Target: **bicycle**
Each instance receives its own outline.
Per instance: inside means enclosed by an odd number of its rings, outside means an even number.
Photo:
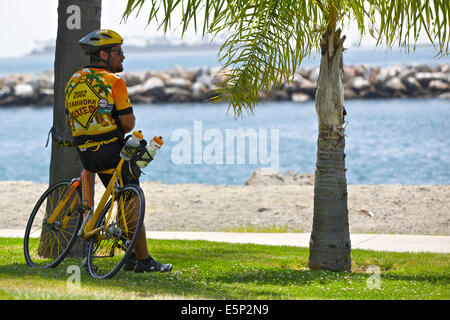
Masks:
[[[90,172],[84,169],[78,178],[59,182],[49,187],[41,196],[34,207],[30,216],[25,230],[24,243],[24,253],[27,264],[32,267],[53,268],[60,264],[66,257],[76,241],[77,237],[81,237],[85,241],[86,255],[85,262],[88,273],[95,278],[109,278],[115,275],[121,268],[132,251],[137,239],[143,223],[145,210],[145,198],[142,189],[136,184],[123,185],[121,171],[125,162],[122,158],[116,168],[99,172],[113,175],[103,194],[99,203],[95,209],[91,195]],[[68,147],[74,147],[75,143],[63,139],[59,136],[56,128],[52,127],[49,133],[58,144]],[[142,158],[142,154],[146,152],[144,139],[137,149],[131,161]],[[151,155],[148,162],[152,160]]]

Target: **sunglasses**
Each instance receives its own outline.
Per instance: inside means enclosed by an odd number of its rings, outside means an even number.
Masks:
[[[117,50],[109,50],[109,52],[115,52],[120,56],[124,56],[124,52],[120,49],[115,49]]]

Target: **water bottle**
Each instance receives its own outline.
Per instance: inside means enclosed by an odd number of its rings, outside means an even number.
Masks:
[[[136,162],[139,167],[142,168],[146,167],[153,159],[155,156],[157,152],[163,144],[163,142],[162,137],[157,137],[155,136],[146,147],[147,152],[145,152],[141,158],[141,159]]]
[[[124,160],[129,161],[133,155],[136,151],[136,148],[140,146],[140,142],[143,138],[143,135],[141,131],[133,131],[131,138],[130,138],[126,141],[125,145],[121,151],[120,155]]]

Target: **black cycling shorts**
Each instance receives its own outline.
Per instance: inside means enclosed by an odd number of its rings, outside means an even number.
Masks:
[[[107,174],[98,173],[98,172],[113,168],[116,168],[120,160],[120,149],[119,152],[112,154],[105,158],[101,159],[96,159],[95,161],[89,160],[82,160],[83,167],[87,170],[91,172],[96,172],[106,189],[111,179],[111,175]],[[140,171],[139,167],[135,164],[130,167],[130,163],[128,161],[124,161],[122,168],[122,177],[124,186],[128,184],[135,184],[139,185],[139,177]],[[134,174],[131,173],[134,172]]]

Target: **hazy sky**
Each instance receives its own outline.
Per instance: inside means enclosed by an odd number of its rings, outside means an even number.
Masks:
[[[4,0],[0,0],[0,21],[2,29],[2,50],[0,50],[0,57],[5,57],[18,56],[29,53],[40,42],[56,39],[57,29],[57,12],[58,0],[16,0],[12,1]],[[139,18],[130,17],[126,23],[120,23],[121,17],[127,2],[126,0],[102,0],[102,12],[101,27],[115,30],[125,38],[129,37],[140,36],[147,38],[157,35],[162,36],[163,32],[157,32],[154,26],[146,28],[146,13],[150,11],[145,9],[145,5]],[[346,43],[349,45],[358,40],[358,35],[354,32],[355,28],[350,28],[344,31],[347,38]],[[185,40],[200,38],[192,32],[185,35]],[[368,46],[373,46],[374,40],[369,38],[364,40],[362,44]],[[177,36],[180,32],[172,32]],[[147,5],[151,3],[151,1],[147,1]]]
[[[4,0],[0,0],[0,21],[2,28],[2,50],[0,50],[0,57],[17,56],[28,53],[35,47],[37,42],[47,41],[52,39],[56,39],[58,14],[57,14],[58,0],[16,0],[12,1]],[[155,28],[146,27],[146,18],[144,13],[138,18],[132,17],[125,23],[120,23],[121,17],[127,2],[126,0],[102,0],[102,15],[101,24],[102,28],[107,28],[115,30],[124,37],[141,35],[148,38],[157,34],[163,36],[163,32],[157,32]]]

